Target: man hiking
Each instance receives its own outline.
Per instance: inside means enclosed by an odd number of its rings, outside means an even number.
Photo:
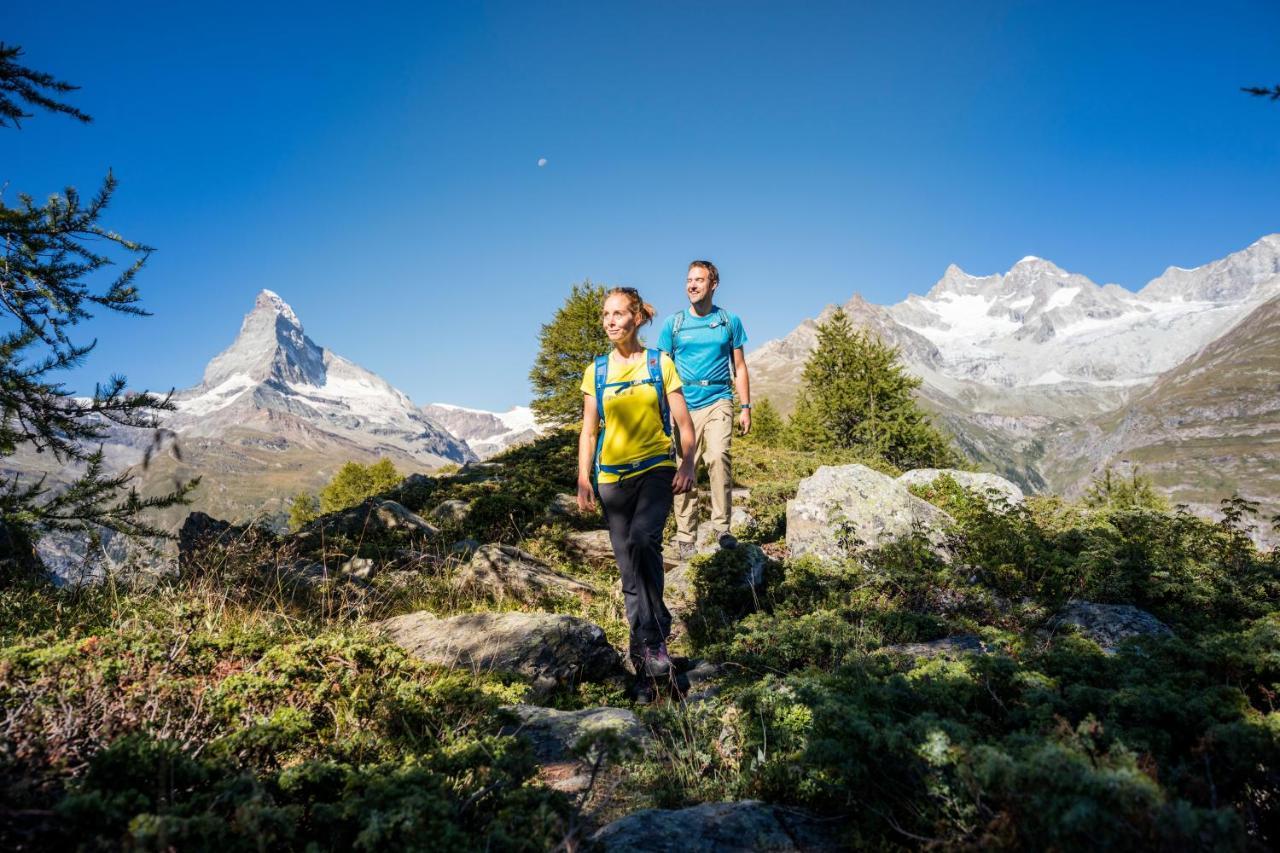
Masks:
[[[706,466],[710,480],[711,528],[721,549],[737,547],[736,539],[729,533],[732,483],[730,450],[733,428],[733,394],[735,386],[741,406],[738,422],[744,436],[752,427],[749,378],[743,350],[747,337],[739,317],[714,304],[713,298],[719,284],[719,273],[713,262],[697,259],[689,265],[686,284],[690,307],[666,320],[657,342],[657,348],[671,355],[680,376],[694,431],[693,452]],[[679,559],[688,559],[696,550],[697,493],[693,490],[675,497],[677,528],[676,546]]]

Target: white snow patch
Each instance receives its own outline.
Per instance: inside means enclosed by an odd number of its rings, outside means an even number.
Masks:
[[[243,374],[234,374],[219,384],[195,397],[177,403],[179,411],[184,414],[197,415],[205,415],[225,407],[231,404],[256,384],[252,378]]]
[[[1058,289],[1051,294],[1045,308],[1046,311],[1061,307],[1064,307],[1071,304],[1080,292],[1081,288],[1076,287]]]

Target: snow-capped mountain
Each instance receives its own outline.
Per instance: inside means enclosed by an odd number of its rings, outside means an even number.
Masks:
[[[174,395],[178,411],[166,419],[165,427],[185,436],[218,436],[228,428],[257,429],[302,445],[347,443],[373,453],[404,454],[426,467],[475,459],[468,447],[426,416],[404,394],[377,375],[310,341],[294,311],[275,292],[260,291],[233,344],[209,362],[201,385]]]
[[[1197,423],[1196,446],[1223,457],[1223,447],[1257,444],[1256,436],[1234,436],[1233,418],[1205,418],[1201,409],[1183,411],[1189,397],[1161,395],[1160,419],[1125,417],[1133,404],[1152,410],[1150,390],[1205,352],[1246,350],[1229,342],[1251,329],[1249,355],[1257,364],[1269,340],[1256,334],[1261,307],[1280,297],[1280,234],[1272,234],[1220,260],[1191,269],[1171,267],[1136,293],[1112,284],[1102,286],[1040,258],[1024,257],[1004,273],[975,277],[952,265],[925,296],[912,296],[893,306],[874,306],[855,296],[842,307],[854,322],[899,347],[906,369],[921,378],[920,400],[950,429],[965,452],[1026,486],[1071,493],[1102,465],[1135,447],[1152,445],[1142,431],[1158,421],[1165,444],[1174,442],[1171,423]],[[748,355],[755,398],[768,397],[786,411],[794,399],[804,363],[816,342],[816,320],[807,320],[782,339],[770,341]],[[1273,481],[1257,479],[1246,467],[1193,459],[1195,448],[1184,447],[1185,470],[1236,472],[1205,486],[1264,498]],[[1214,411],[1257,410],[1257,400],[1231,402],[1215,396]],[[1273,381],[1254,373],[1255,391],[1273,395]],[[1122,442],[1107,437],[1122,424],[1126,431]],[[1180,481],[1176,494],[1187,495],[1195,484]],[[1263,502],[1280,506],[1280,493]],[[825,319],[835,307],[827,307],[817,320]]]
[[[434,403],[422,407],[421,411],[433,421],[444,427],[457,438],[463,440],[479,458],[486,459],[508,448],[532,441],[545,431],[539,427],[530,408],[517,406],[502,414],[441,403]]]
[[[1132,387],[1147,385],[1218,337],[1263,302],[1280,293],[1280,235],[1271,235],[1220,261],[1191,270],[1171,268],[1136,294],[1115,285],[1099,286],[1084,276],[1067,272],[1048,261],[1033,257],[1022,258],[1006,273],[977,278],[952,265],[925,297],[913,296],[887,310],[897,323],[925,337],[937,348],[942,360],[933,366],[946,376],[1011,388],[1038,386]]]

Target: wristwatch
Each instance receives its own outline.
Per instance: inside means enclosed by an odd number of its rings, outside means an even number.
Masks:
[[[740,410],[748,410],[752,409],[752,405],[749,403],[745,403],[740,405]]]

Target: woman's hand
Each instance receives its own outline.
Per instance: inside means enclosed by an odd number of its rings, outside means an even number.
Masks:
[[[693,488],[694,474],[694,460],[692,456],[687,456],[685,461],[679,467],[673,480],[673,484],[672,489],[674,494],[683,494],[689,492]]]
[[[595,505],[595,497],[593,488],[590,481],[579,479],[577,486],[577,503],[579,511],[585,513],[592,511]]]

